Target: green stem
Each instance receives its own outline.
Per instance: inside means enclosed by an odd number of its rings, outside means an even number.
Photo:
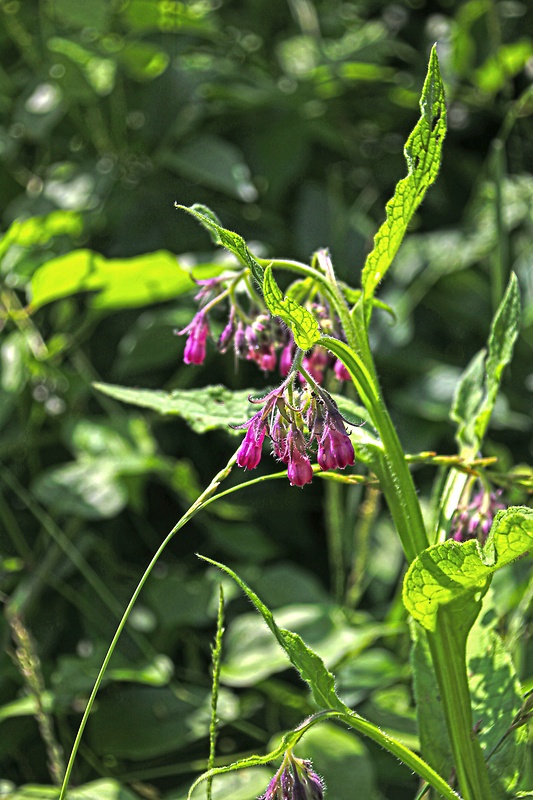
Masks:
[[[465,652],[459,660],[455,643],[456,634],[453,623],[446,609],[440,609],[437,619],[437,628],[435,632],[427,634],[432,659],[438,683],[452,749],[458,782],[464,800],[490,800],[492,796],[487,770],[479,743],[473,732],[472,715]]]
[[[369,349],[364,345],[364,358],[354,353],[343,342],[325,336],[321,342],[343,361],[349,371],[382,441],[384,454],[374,466],[396,527],[407,559],[409,563],[428,547],[428,540],[416,491],[406,459],[395,429],[380,394],[377,378]],[[430,636],[430,648],[453,750],[458,781],[464,800],[490,800],[491,793],[487,770],[478,741],[472,736],[472,716],[465,655],[459,660],[450,655],[458,649],[453,646],[455,632],[446,615],[438,615],[436,632]],[[459,487],[462,475],[454,483]]]
[[[66,769],[63,782],[58,800],[65,800],[72,771],[75,760],[85,728],[97,694],[113,653],[131,612],[148,578],[164,550],[177,532],[202,508],[217,489],[222,481],[230,474],[232,468],[236,462],[237,450],[232,456],[225,467],[215,476],[209,485],[167,535],[152,558],[138,584],[125,610],[114,635],[94,684],[75,739]]]

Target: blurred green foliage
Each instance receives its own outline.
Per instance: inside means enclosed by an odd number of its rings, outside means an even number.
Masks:
[[[450,116],[443,165],[380,294],[396,310],[397,322],[377,312],[372,336],[381,378],[407,450],[455,451],[448,411],[458,375],[486,340],[490,318],[513,268],[522,288],[524,327],[494,415],[485,454],[499,457],[494,476],[516,464],[531,483],[533,363],[533,133],[529,116],[533,108],[533,6],[518,0],[454,0],[397,2],[321,0],[194,1],[156,0],[1,0],[0,5],[0,256],[0,592],[9,612],[0,623],[0,795],[19,800],[50,797],[50,744],[34,716],[52,719],[53,735],[68,754],[84,703],[118,619],[146,564],[162,538],[233,451],[235,440],[216,429],[200,437],[181,420],[129,408],[92,388],[93,381],[171,391],[211,384],[261,389],[265,380],[248,364],[236,372],[232,357],[209,357],[201,368],[181,365],[182,342],[172,334],[191,320],[192,304],[178,297],[222,263],[202,230],[173,204],[205,203],[261,253],[307,260],[317,247],[329,246],[340,276],[355,285],[387,201],[404,170],[402,146],[414,123],[429,50],[437,39]],[[300,492],[274,481],[209,508],[177,537],[146,588],[112,663],[77,764],[73,797],[183,799],[192,777],[205,767],[209,718],[209,663],[220,575],[195,560],[198,551],[230,563],[337,670],[339,693],[369,718],[416,747],[417,733],[410,691],[405,617],[397,595],[403,560],[386,512],[372,490],[318,483]],[[310,698],[266,640],[260,619],[239,613],[248,608],[223,577],[228,604],[218,754],[221,763],[261,748],[312,710]],[[308,753],[330,786],[328,800],[345,800],[357,784],[366,798],[403,800],[416,794],[414,777],[374,745],[342,730],[314,728]],[[501,632],[507,632],[517,670],[526,687],[533,688],[533,650],[527,561],[496,577]],[[214,796],[252,800],[267,783],[266,770],[215,782]],[[12,619],[21,620],[33,639],[34,690],[17,661]],[[417,482],[429,498],[435,470],[417,467]],[[506,500],[527,503],[527,489],[513,488]],[[521,787],[531,786],[532,764]],[[84,290],[70,298],[72,284]]]

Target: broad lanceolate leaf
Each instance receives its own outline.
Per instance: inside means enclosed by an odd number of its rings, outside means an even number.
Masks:
[[[458,423],[456,438],[462,449],[478,450],[489,422],[496,398],[504,368],[511,360],[514,345],[519,331],[520,319],[520,296],[516,276],[512,274],[505,294],[493,320],[486,350],[480,351],[472,360],[465,372],[457,388],[450,414],[451,418]]]
[[[253,389],[232,391],[221,385],[210,386],[199,389],[185,390],[177,390],[170,393],[159,390],[138,389],[96,382],[93,387],[117,400],[157,411],[162,414],[176,415],[184,419],[196,433],[203,433],[220,427],[235,435],[242,435],[242,431],[236,431],[229,426],[242,424],[258,409],[248,401],[249,396],[257,394]]]
[[[443,140],[446,132],[446,113],[444,88],[440,72],[436,48],[433,47],[420,102],[421,117],[407,140],[404,151],[408,168],[408,175],[397,184],[394,195],[386,207],[386,219],[374,238],[374,248],[367,258],[362,275],[363,298],[365,307],[365,318],[369,319],[372,307],[372,297],[379,283],[387,271],[395,256],[411,219],[422,200],[428,187],[435,181],[440,165]]]
[[[80,249],[46,262],[35,273],[31,282],[31,308],[36,309],[48,303],[81,292],[92,291],[97,293],[90,303],[95,307],[105,309],[133,307],[169,300],[194,288],[195,284],[188,272],[180,267],[175,256],[168,251],[160,251],[125,259],[108,259],[89,250]]]
[[[486,591],[490,577],[496,570],[529,553],[533,547],[533,509],[525,507],[512,507],[496,515],[487,544],[482,549],[476,539],[461,543],[450,540],[430,547],[421,553],[411,564],[404,580],[403,597],[407,609],[418,622],[428,630],[435,631],[437,613],[440,607],[453,603],[456,614],[473,624],[472,609],[479,601],[478,596]]]
[[[249,268],[255,280],[262,285],[263,277],[263,271],[261,266],[253,256],[242,237],[236,233],[222,227],[216,215],[207,207],[201,204],[195,204],[190,207],[184,206],[176,203],[176,207],[185,211],[195,217],[210,234],[214,244],[223,246],[235,255],[245,266]]]
[[[269,264],[264,271],[263,293],[266,304],[272,314],[281,318],[291,329],[297,346],[303,350],[309,350],[320,338],[320,333],[318,323],[313,314],[289,297],[284,297],[275,280],[273,274],[272,268]]]
[[[233,571],[224,565],[202,556],[205,560],[221,569],[231,576],[256,607],[277,640],[302,678],[308,685],[318,706],[323,709],[328,709],[351,713],[349,709],[336,695],[333,675],[328,671],[320,657],[309,648],[305,644],[299,635],[285,629],[278,627],[271,612],[262,602],[259,598]]]

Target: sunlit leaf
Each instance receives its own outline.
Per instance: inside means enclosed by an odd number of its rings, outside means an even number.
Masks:
[[[122,50],[117,55],[118,60],[129,74],[133,78],[139,81],[150,81],[160,76],[167,68],[170,62],[170,57],[164,50],[148,42],[134,42],[129,44]]]
[[[46,245],[53,237],[65,235],[72,237],[78,236],[83,231],[83,222],[80,214],[72,211],[55,211],[45,216],[38,216],[23,220],[15,220],[0,240],[0,258],[10,246],[17,245],[22,247],[41,246]]]
[[[137,800],[138,796],[117,781],[110,779],[101,779],[69,790],[69,800]],[[56,800],[59,796],[59,788],[49,786],[27,785],[21,787],[9,796],[9,800]]]
[[[525,507],[513,507],[497,513],[486,545],[482,548],[476,539],[461,543],[450,540],[430,547],[422,552],[411,564],[405,577],[403,595],[407,610],[426,630],[435,631],[438,609],[453,602],[457,608],[462,608],[464,614],[469,616],[469,609],[476,601],[476,595],[485,591],[490,577],[495,571],[530,552],[533,546],[533,509]]]
[[[405,153],[408,169],[408,175],[397,184],[394,195],[386,206],[386,219],[374,238],[374,248],[367,258],[362,275],[363,298],[366,318],[370,317],[372,305],[371,300],[378,285],[393,261],[412,217],[422,200],[428,188],[435,180],[440,166],[442,146],[446,130],[446,113],[444,87],[440,72],[436,48],[434,47],[431,52],[428,70],[420,101],[421,117],[409,137],[405,146]]]
[[[182,209],[196,218],[209,233],[214,244],[219,245],[224,247],[235,255],[243,265],[249,268],[255,280],[262,284],[263,278],[263,272],[262,268],[258,262],[253,256],[242,237],[238,234],[222,227],[216,215],[210,209],[203,205],[199,204],[195,204],[190,207],[176,204],[176,208]]]
[[[511,359],[515,342],[518,335],[520,324],[520,300],[518,283],[515,275],[512,274],[505,294],[493,320],[487,345],[487,350],[480,351],[472,360],[457,387],[450,415],[458,424],[456,437],[460,445],[477,451],[487,428],[495,403],[503,371]]]
[[[291,329],[297,346],[303,350],[307,350],[320,340],[319,324],[312,313],[297,303],[289,297],[284,297],[273,276],[272,268],[269,264],[264,271],[263,292],[265,301],[272,315],[280,317]]]
[[[511,657],[507,653],[498,631],[499,620],[491,593],[486,598],[481,612],[469,635],[467,646],[467,658],[469,681],[474,720],[480,720],[478,737],[486,759],[490,756],[488,760],[489,774],[496,798],[505,795],[517,786],[524,769],[524,760],[528,737],[526,727],[521,727],[511,730],[513,722],[522,705],[522,692]]]
[[[111,309],[137,306],[166,301],[186,292],[195,286],[188,272],[181,268],[175,256],[165,250],[125,259],[108,259],[89,250],[75,250],[70,253],[48,261],[35,272],[31,282],[31,308],[35,310],[50,302],[81,292],[96,292],[91,301],[92,306],[102,309]]]

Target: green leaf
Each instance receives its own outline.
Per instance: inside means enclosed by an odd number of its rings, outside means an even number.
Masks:
[[[68,254],[48,261],[35,272],[31,282],[31,308],[35,310],[51,302],[81,292],[92,291],[98,293],[92,298],[91,306],[102,309],[113,309],[139,306],[169,300],[192,289],[195,285],[188,272],[180,267],[175,256],[168,251],[159,251],[126,259],[108,259],[89,250],[75,250]]]
[[[412,640],[411,659],[420,745],[422,755],[439,774],[446,775],[451,774],[454,765],[453,756],[440,693],[436,691],[437,681],[431,658],[427,637],[425,630],[411,622],[411,636]]]
[[[23,220],[14,221],[0,240],[0,257],[4,255],[10,246],[17,245],[21,247],[42,246],[46,244],[54,237],[65,235],[72,237],[80,235],[83,229],[83,222],[79,213],[70,211],[55,211],[45,216],[38,216]]]
[[[406,143],[404,152],[408,168],[408,175],[397,184],[394,195],[386,206],[386,219],[375,236],[373,249],[367,258],[362,275],[363,299],[365,310],[365,318],[369,320],[372,308],[372,298],[378,285],[393,261],[412,217],[423,199],[428,187],[435,181],[440,165],[443,140],[446,132],[446,113],[444,87],[440,73],[436,47],[433,46],[420,102],[421,116]]]
[[[182,209],[196,218],[209,233],[214,244],[223,246],[235,255],[243,265],[249,268],[255,280],[261,285],[263,281],[263,271],[261,266],[258,261],[254,258],[242,237],[236,233],[222,227],[216,215],[210,209],[203,205],[199,204],[195,204],[190,207],[184,206],[176,203],[176,208]]]
[[[274,278],[271,265],[267,265],[264,273],[263,292],[265,302],[272,315],[280,317],[290,328],[293,334],[297,347],[305,351],[310,349],[320,338],[319,325],[313,314],[290,298],[284,297]]]
[[[308,685],[318,706],[324,709],[334,709],[344,712],[349,711],[348,707],[339,699],[336,693],[333,675],[326,668],[321,658],[309,648],[305,644],[299,635],[277,626],[272,614],[255,593],[228,567],[206,557],[200,556],[206,561],[216,566],[230,575],[252,602],[260,613],[273,634],[302,678]]]
[[[514,346],[520,328],[520,296],[516,276],[512,274],[504,296],[492,322],[486,350],[480,351],[471,361],[458,385],[450,413],[451,418],[458,423],[456,438],[461,447],[478,450],[487,428],[493,410],[504,369],[511,359]]]
[[[450,540],[430,547],[424,551],[412,562],[404,579],[403,596],[407,610],[426,630],[435,631],[437,613],[440,607],[453,603],[457,614],[464,620],[464,625],[473,624],[475,617],[470,622],[471,610],[479,601],[476,596],[486,591],[490,577],[496,570],[529,553],[533,545],[533,509],[525,507],[512,507],[497,513],[486,545],[482,549],[477,540],[460,543]]]
[[[234,435],[241,435],[242,431],[236,431],[229,426],[244,423],[257,409],[247,400],[254,391],[250,389],[237,391],[232,391],[221,385],[210,386],[199,389],[176,390],[170,393],[158,390],[137,389],[96,382],[93,387],[118,400],[157,411],[162,414],[176,415],[184,419],[197,434],[216,429],[223,429]]]
[[[488,592],[484,602],[483,609],[469,635],[467,647],[467,663],[474,721],[479,721],[478,738],[488,764],[490,780],[496,797],[503,797],[516,788],[523,771],[528,737],[526,727],[521,727],[511,730],[513,722],[522,705],[522,692],[512,660],[506,650],[498,633],[499,619],[494,606],[492,592]]]

